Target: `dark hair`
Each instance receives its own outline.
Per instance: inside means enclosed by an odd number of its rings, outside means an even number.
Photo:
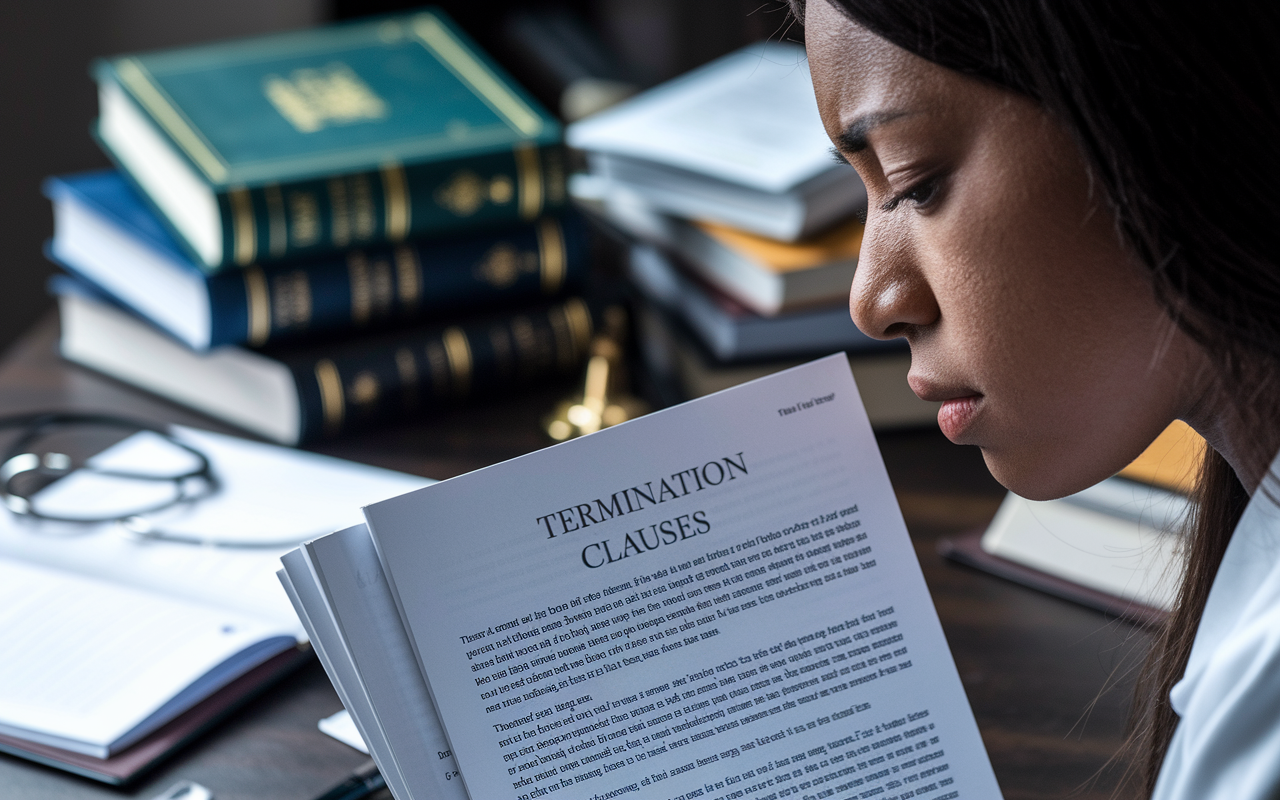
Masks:
[[[1211,5],[1150,0],[829,0],[853,21],[903,49],[942,66],[1030,97],[1071,131],[1089,164],[1092,180],[1113,211],[1120,235],[1149,269],[1156,293],[1177,325],[1205,349],[1218,369],[1214,401],[1234,428],[1259,430],[1252,453],[1240,454],[1255,474],[1263,474],[1279,443],[1273,434],[1280,417],[1280,130],[1280,11],[1274,3],[1238,2]],[[1150,793],[1177,721],[1167,693],[1183,673],[1206,598],[1229,539],[1249,497],[1227,460],[1211,449],[1205,454],[1194,516],[1185,547],[1187,567],[1175,609],[1157,637],[1139,680],[1129,743],[1133,769]],[[793,12],[803,21],[803,0],[791,0]]]

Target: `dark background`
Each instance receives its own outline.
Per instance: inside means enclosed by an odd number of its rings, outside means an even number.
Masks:
[[[41,180],[49,175],[107,166],[107,161],[88,136],[89,127],[96,114],[96,88],[87,70],[95,57],[313,26],[331,20],[412,8],[419,4],[384,0],[216,0],[11,0],[0,4],[0,253],[0,349],[4,348],[52,304],[43,287],[53,268],[41,255],[42,244],[52,233],[52,214],[40,191]],[[550,5],[508,0],[449,0],[440,4],[521,80],[521,65],[512,63],[500,35],[503,23],[513,12],[556,8],[578,16],[638,84],[653,84],[757,39],[777,37],[788,22],[780,0],[577,0]]]

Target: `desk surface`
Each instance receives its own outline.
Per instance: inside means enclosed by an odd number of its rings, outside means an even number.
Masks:
[[[1120,742],[1132,684],[1130,676],[1148,641],[1144,631],[1095,612],[943,561],[935,552],[938,539],[987,523],[1003,495],[974,449],[952,446],[935,430],[883,434],[879,439],[889,472],[1005,798],[1107,798],[1111,790],[1110,773],[1091,783]],[[123,792],[0,755],[0,795],[28,799],[149,797],[181,778],[208,785],[219,800],[309,800],[341,779],[365,757],[319,733],[315,722],[342,707],[321,669],[314,661],[180,754],[131,791]],[[446,478],[544,446],[537,422],[567,388],[554,385],[501,402],[444,413],[418,424],[347,438],[315,448],[325,453],[435,478]],[[49,409],[99,410],[235,433],[221,424],[61,361],[55,353],[57,322],[47,317],[0,360],[0,414]]]

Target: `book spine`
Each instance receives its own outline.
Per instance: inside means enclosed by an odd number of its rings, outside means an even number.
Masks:
[[[449,161],[408,165],[388,163],[379,170],[290,183],[230,189],[218,195],[223,234],[223,266],[243,267],[303,255],[406,240],[533,220],[564,205],[566,198],[565,156],[560,146],[542,147],[522,144],[510,151]]]
[[[546,217],[498,233],[351,250],[305,260],[250,266],[241,270],[225,270],[210,277],[211,346],[241,343],[256,346],[325,333],[369,329],[390,323],[447,316],[473,308],[500,306],[555,296],[580,284],[587,270],[586,230],[581,220],[571,215],[562,218]]]
[[[337,436],[354,429],[410,418],[429,409],[496,394],[554,375],[570,373],[582,366],[593,334],[593,318],[584,301],[574,296],[561,303],[442,328],[412,331],[364,342],[357,341],[335,346],[332,350],[284,358],[296,381],[302,418],[301,441]]]

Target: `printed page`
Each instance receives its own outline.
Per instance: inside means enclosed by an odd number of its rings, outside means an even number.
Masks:
[[[641,791],[647,798],[832,797],[996,798],[1000,795],[844,356],[831,357],[369,507],[366,517],[469,793],[486,799],[540,797],[611,798]]]

